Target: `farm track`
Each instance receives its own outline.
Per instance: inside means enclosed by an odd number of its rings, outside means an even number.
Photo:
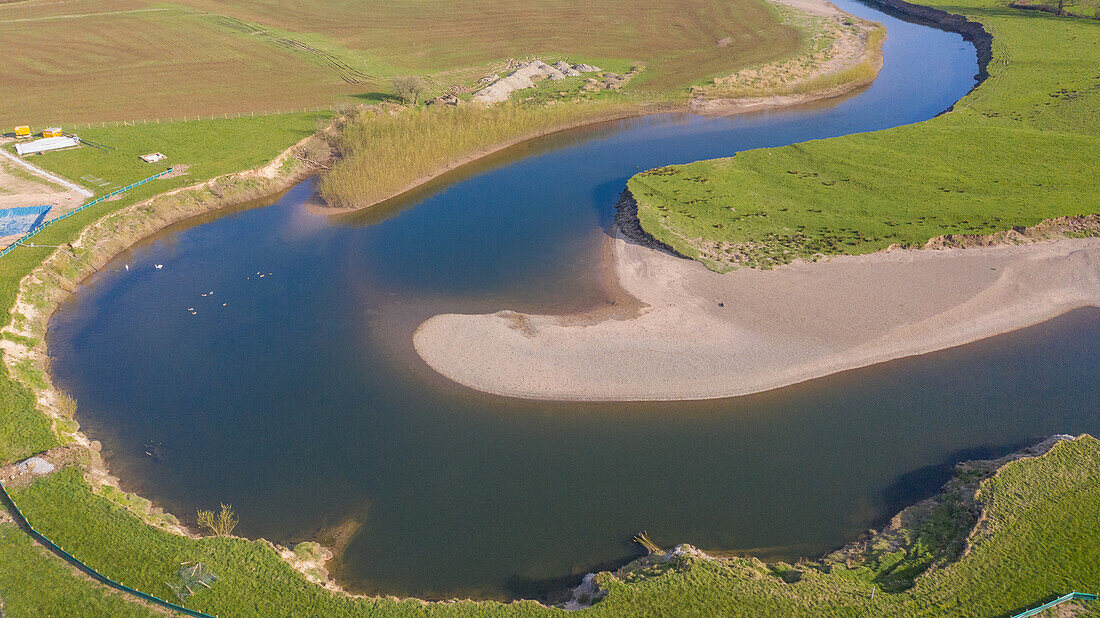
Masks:
[[[179,9],[169,8],[147,8],[122,11],[115,11],[96,13],[75,14],[46,16],[31,18],[21,18],[5,20],[0,20],[0,24],[7,23],[21,23],[47,21],[52,20],[74,19],[94,17],[120,15],[141,13],[174,11]]]
[[[219,25],[234,31],[251,36],[257,37],[269,44],[274,45],[291,52],[304,55],[312,62],[330,69],[346,83],[353,84],[373,83],[378,81],[378,77],[364,72],[352,66],[334,54],[310,45],[302,41],[292,38],[278,36],[259,26],[231,16],[216,14],[205,14],[210,20]]]

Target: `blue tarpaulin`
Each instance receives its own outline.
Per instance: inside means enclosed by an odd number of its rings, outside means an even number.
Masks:
[[[47,204],[40,206],[34,206],[20,207],[0,210],[0,237],[19,234],[24,234],[40,223],[52,206]]]

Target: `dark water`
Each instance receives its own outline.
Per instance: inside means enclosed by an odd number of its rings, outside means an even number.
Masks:
[[[631,173],[654,166],[731,154],[739,150],[877,129],[926,119],[945,109],[973,85],[974,51],[959,36],[900,21],[847,0],[844,9],[887,23],[886,65],[875,85],[854,97],[802,109],[721,119],[671,115],[618,122],[538,140],[457,172],[418,193],[339,221],[315,217],[302,209],[313,188],[306,182],[265,208],[244,209],[171,228],[116,259],[61,308],[49,327],[56,382],[79,400],[79,419],[89,435],[102,441],[111,468],[127,485],[186,519],[197,510],[231,502],[241,515],[240,533],[289,543],[350,519],[362,524],[337,569],[343,584],[355,590],[427,596],[532,596],[563,586],[569,576],[632,556],[631,535],[645,528],[658,543],[688,542],[714,549],[749,549],[775,557],[820,554],[936,488],[956,460],[999,453],[1055,432],[1099,432],[1097,368],[1100,364],[1100,311],[1080,311],[1043,325],[966,347],[854,371],[755,396],[709,402],[600,404],[530,402],[483,395],[450,383],[426,368],[411,349],[411,333],[423,319],[443,311],[568,311],[606,302],[597,271],[600,245],[618,195]],[[146,443],[157,445],[159,461],[144,455]]]

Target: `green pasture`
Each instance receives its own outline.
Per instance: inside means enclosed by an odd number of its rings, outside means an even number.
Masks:
[[[869,253],[894,245],[917,246],[943,234],[985,234],[1036,223],[1051,217],[1100,213],[1096,162],[1100,160],[1100,72],[1094,59],[1100,48],[1100,22],[1009,8],[998,2],[971,0],[941,7],[983,22],[996,38],[989,79],[955,106],[955,110],[929,121],[888,130],[739,153],[732,157],[650,170],[632,177],[628,186],[638,202],[641,223],[653,236],[718,271],[742,264],[764,268],[818,255]]]

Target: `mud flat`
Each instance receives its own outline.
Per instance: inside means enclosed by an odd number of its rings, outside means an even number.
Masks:
[[[1029,244],[935,250],[906,250],[791,264],[772,271],[745,269],[719,275],[694,262],[626,240],[616,231],[608,254],[623,292],[642,304],[633,315],[596,314],[564,316],[530,315],[507,311],[484,315],[441,314],[423,322],[414,335],[414,347],[427,364],[446,377],[477,390],[514,397],[566,400],[681,400],[729,397],[759,392],[850,369],[963,344],[1039,323],[1079,307],[1100,306],[1100,238],[1052,240]]]

